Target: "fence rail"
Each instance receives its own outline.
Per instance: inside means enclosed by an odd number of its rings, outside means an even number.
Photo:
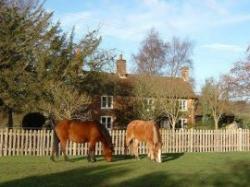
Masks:
[[[165,153],[197,152],[219,152],[242,151],[250,151],[250,130],[246,129],[226,130],[176,130],[176,131],[161,129],[161,134],[163,143],[162,152]],[[50,130],[34,130],[12,129],[5,128],[0,130],[0,156],[29,155],[44,156],[51,155],[53,143],[53,132]],[[114,146],[115,155],[120,155],[124,154],[125,136],[126,130],[112,130],[111,133]],[[88,144],[77,144],[72,142],[68,142],[67,149],[66,148],[67,154],[71,156],[86,155],[87,153]],[[145,143],[141,143],[139,149],[140,154],[147,154],[147,149]],[[102,150],[102,146],[99,142],[96,146],[96,154],[101,156]]]

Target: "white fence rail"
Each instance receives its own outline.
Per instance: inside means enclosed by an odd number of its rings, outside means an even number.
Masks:
[[[250,130],[246,129],[226,130],[176,130],[176,131],[161,129],[161,132],[163,144],[163,153],[199,152],[219,152],[242,151],[250,151]],[[40,156],[51,155],[53,143],[53,132],[50,130],[34,130],[12,129],[5,128],[0,130],[0,156],[29,155],[35,155]],[[124,155],[125,136],[126,130],[111,130],[112,140],[114,145],[115,155]],[[87,153],[88,144],[77,144],[70,141],[67,146],[67,154],[71,156],[86,155]],[[140,154],[146,154],[147,150],[145,143],[141,143],[139,149]],[[101,156],[102,150],[102,146],[99,142],[96,146],[96,154]]]

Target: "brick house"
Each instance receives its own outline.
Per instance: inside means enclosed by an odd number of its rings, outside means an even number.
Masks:
[[[89,72],[88,76],[85,80],[89,82],[92,81],[92,86],[88,88],[83,86],[84,89],[88,91],[91,96],[92,94],[92,103],[89,108],[91,111],[91,118],[99,121],[109,129],[122,128],[126,128],[126,126],[131,120],[135,119],[133,113],[133,99],[132,92],[133,86],[139,75],[133,74],[128,74],[126,70],[126,60],[121,57],[116,61],[116,73],[105,73]],[[180,106],[180,110],[186,115],[181,117],[180,116],[178,123],[180,127],[185,127],[189,124],[194,123],[195,109],[195,104],[197,99],[189,82],[189,72],[188,68],[183,68],[181,72],[181,77],[176,78],[162,77],[162,79],[166,80],[166,85],[170,81],[174,81],[174,84],[185,90],[185,94],[179,96]],[[167,117],[163,116],[159,121],[159,124],[163,127],[167,128],[170,127]]]

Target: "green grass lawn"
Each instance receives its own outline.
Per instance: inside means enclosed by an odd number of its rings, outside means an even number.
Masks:
[[[130,158],[126,159],[116,156],[114,162],[110,163],[104,161],[101,156],[96,163],[88,163],[86,159],[77,157],[71,158],[70,162],[63,161],[62,158],[55,162],[50,161],[48,157],[33,157],[29,156],[23,157],[0,157],[0,186],[21,186],[26,187],[33,186],[37,187],[42,186],[87,186],[94,186],[127,187],[140,186],[144,187],[149,186],[170,186],[174,187],[181,186],[216,186],[220,187],[239,186],[245,187],[250,186],[250,152],[243,152],[241,153],[195,153],[173,154],[167,154],[163,155],[163,163],[159,164],[144,158],[138,161]]]

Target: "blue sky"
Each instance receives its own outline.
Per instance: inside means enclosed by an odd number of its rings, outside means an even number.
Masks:
[[[194,43],[193,59],[194,67],[193,75],[196,81],[197,89],[198,92],[205,79],[212,76],[216,78],[223,73],[227,73],[232,66],[234,62],[244,58],[246,49],[250,41],[250,0],[128,0],[124,1],[106,0],[47,0],[45,4],[46,9],[54,12],[54,21],[59,20],[64,31],[69,32],[74,25],[77,39],[83,36],[88,30],[100,28],[100,33],[103,37],[102,47],[112,49],[116,49],[117,54],[123,53],[128,63],[128,71],[133,71],[133,63],[131,59],[131,55],[137,53],[140,43],[148,31],[153,27],[158,31],[164,40],[170,40],[173,35],[184,39],[187,38]]]

